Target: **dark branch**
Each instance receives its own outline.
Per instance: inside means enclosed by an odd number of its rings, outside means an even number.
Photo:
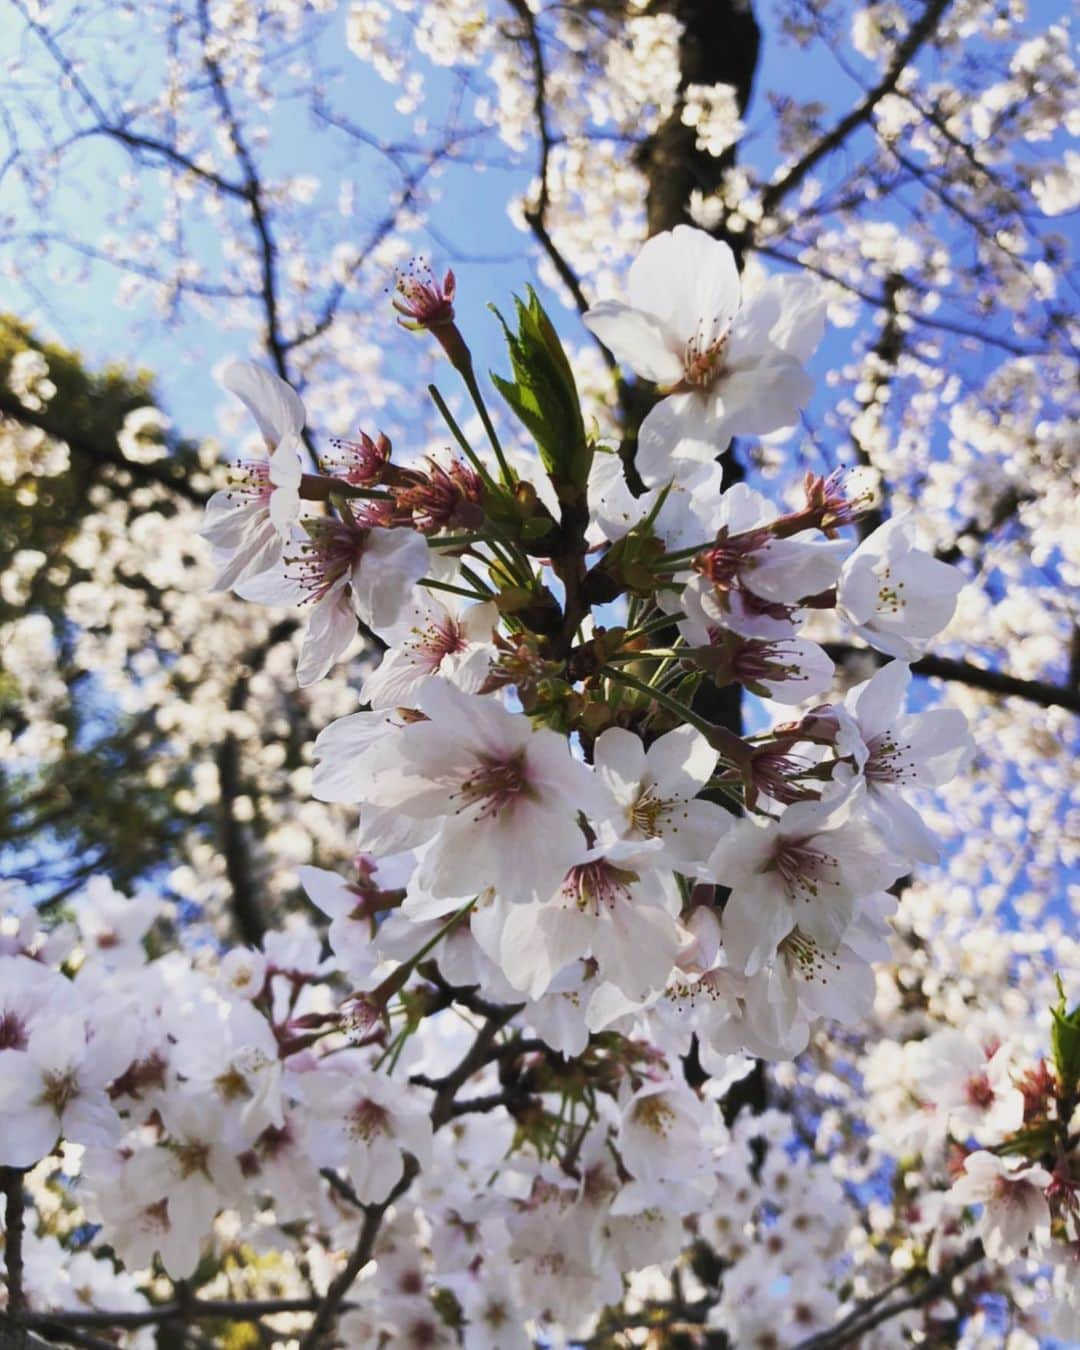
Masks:
[[[159,484],[200,505],[206,501],[205,495],[191,485],[183,468],[170,466],[168,459],[147,463],[138,463],[127,460],[117,446],[71,434],[71,427],[62,427],[49,413],[28,409],[12,394],[0,388],[0,415],[27,426],[41,430],[52,439],[66,443],[73,452],[98,465],[105,465],[125,470],[134,480]]]
[[[857,128],[869,120],[880,101],[894,91],[904,71],[923,45],[932,37],[938,23],[952,0],[930,0],[921,16],[898,46],[891,62],[883,77],[852,110],[837,122],[834,127],[819,140],[804,157],[786,171],[781,178],[767,188],[762,197],[763,214],[769,216],[785,196],[800,185],[817,163],[844,143]]]
[[[984,1253],[981,1241],[975,1240],[956,1258],[937,1274],[931,1277],[914,1293],[892,1301],[880,1302],[881,1295],[872,1296],[834,1327],[799,1342],[793,1350],[838,1350],[842,1347],[859,1343],[860,1339],[875,1328],[905,1312],[924,1306],[939,1296],[947,1293],[954,1279],[983,1258]],[[892,1285],[884,1292],[891,1292]]]
[[[929,655],[912,663],[911,668],[915,675],[961,683],[994,695],[1020,698],[1042,707],[1059,707],[1080,715],[1080,688],[1059,686],[1051,683],[1021,679],[1004,672],[975,665],[965,660]],[[844,643],[825,643],[825,650],[837,662],[852,655],[869,656],[882,665],[888,658],[872,649]]]

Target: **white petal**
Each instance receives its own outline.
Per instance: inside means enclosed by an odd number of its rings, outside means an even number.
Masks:
[[[261,432],[269,447],[273,450],[289,433],[298,436],[306,421],[304,406],[298,394],[284,381],[263,367],[251,362],[231,363],[222,376],[222,384],[243,401],[258,423]]]
[[[657,317],[614,301],[603,301],[592,308],[584,315],[583,322],[619,362],[628,366],[638,375],[662,385],[675,384],[683,377],[684,369],[678,342]]]
[[[653,237],[646,243],[632,265],[628,277],[630,304],[657,316],[685,343],[696,338],[705,345],[724,334],[731,325],[740,303],[741,287],[737,266],[731,248],[702,230],[683,225]]]
[[[656,404],[645,417],[639,430],[635,466],[643,481],[650,486],[662,485],[674,477],[682,477],[700,472],[700,467],[713,461],[730,441],[731,435],[712,413],[712,405],[696,393],[672,395]]]
[[[356,619],[346,588],[342,585],[326,594],[311,607],[297,668],[297,677],[300,687],[308,687],[324,678],[334,664],[344,655],[357,633]]]

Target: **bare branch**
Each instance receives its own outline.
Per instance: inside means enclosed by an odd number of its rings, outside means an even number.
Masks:
[[[1080,716],[1080,688],[1059,686],[1048,682],[1025,680],[1004,672],[976,665],[968,661],[939,656],[927,655],[913,662],[910,669],[916,675],[960,683],[985,692],[1006,697],[1017,697],[1042,707],[1060,707]],[[875,650],[846,643],[825,643],[825,649],[832,658],[839,661],[853,655],[870,656],[879,664],[884,664],[889,658]]]
[[[869,120],[878,104],[895,89],[904,71],[923,45],[932,37],[938,22],[948,8],[952,0],[930,0],[922,15],[898,46],[892,60],[883,77],[856,106],[813,146],[808,153],[765,190],[762,197],[762,208],[765,215],[770,215],[785,196],[799,186],[818,162],[843,144],[856,129]]]
[[[875,1328],[905,1312],[924,1306],[939,1296],[947,1293],[954,1279],[982,1259],[984,1255],[982,1242],[976,1239],[956,1258],[937,1274],[931,1277],[914,1293],[890,1302],[881,1302],[881,1294],[873,1296],[858,1307],[833,1328],[805,1339],[795,1346],[793,1350],[838,1350],[842,1347],[858,1343],[859,1339]],[[889,1294],[894,1286],[888,1286],[883,1293]]]

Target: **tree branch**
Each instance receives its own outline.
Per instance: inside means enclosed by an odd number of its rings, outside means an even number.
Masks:
[[[938,22],[949,6],[952,0],[930,0],[922,15],[898,46],[891,62],[883,77],[852,110],[837,122],[834,127],[819,140],[804,157],[786,171],[781,178],[767,188],[762,197],[762,212],[768,216],[789,192],[798,187],[819,161],[843,144],[850,134],[869,119],[880,101],[894,91],[904,71],[919,50],[932,35]]]
[[[939,1273],[929,1278],[919,1290],[902,1298],[881,1303],[882,1293],[865,1301],[834,1327],[805,1339],[795,1346],[793,1350],[838,1350],[842,1347],[857,1343],[860,1338],[875,1328],[905,1312],[924,1306],[940,1295],[947,1293],[955,1277],[981,1260],[984,1255],[982,1243],[977,1239]],[[893,1290],[890,1284],[883,1293],[887,1295]]]
[[[911,671],[916,675],[961,683],[995,695],[1021,698],[1042,707],[1059,707],[1080,715],[1080,688],[1059,686],[1051,683],[1021,679],[1004,672],[975,665],[968,661],[939,656],[927,655],[911,663]],[[860,647],[847,643],[824,643],[825,651],[837,662],[851,655],[870,656],[879,664],[884,664],[889,658],[873,649]]]
[[[0,415],[22,424],[42,431],[52,439],[67,444],[71,450],[95,464],[120,468],[131,474],[134,479],[159,484],[169,488],[193,503],[201,505],[206,501],[206,496],[191,485],[182,469],[173,470],[168,467],[169,461],[163,460],[146,463],[136,463],[125,458],[119,449],[72,434],[70,428],[61,428],[49,414],[27,408],[12,394],[0,387]]]

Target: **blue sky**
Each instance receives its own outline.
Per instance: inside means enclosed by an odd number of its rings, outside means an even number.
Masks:
[[[213,430],[220,401],[209,375],[214,365],[226,357],[243,354],[245,336],[201,319],[173,329],[156,317],[115,306],[116,273],[97,265],[84,283],[58,292],[46,279],[31,288],[11,287],[4,302],[56,339],[84,350],[91,361],[118,360],[150,368],[156,375],[164,406],[185,433],[199,436]],[[437,181],[440,198],[429,213],[436,235],[464,255],[454,263],[459,279],[459,310],[482,369],[501,361],[498,326],[484,308],[489,299],[506,306],[511,292],[533,278],[529,242],[506,218],[506,199],[528,182],[535,164],[533,149],[518,157],[495,142],[492,148],[515,167],[475,172],[456,166]],[[345,165],[325,134],[316,134],[291,103],[281,103],[273,114],[271,143],[264,157],[269,171],[312,173],[323,181],[312,208],[328,246],[363,230],[340,219],[334,207],[343,175],[352,178],[371,220],[381,217],[392,178],[378,156],[357,146]],[[767,173],[779,162],[765,90],[780,89],[798,99],[818,99],[832,114],[846,111],[859,94],[852,80],[816,46],[812,58],[777,37],[775,17],[759,5],[766,33],[743,157]],[[331,105],[377,136],[393,139],[410,135],[409,122],[391,106],[398,90],[383,83],[344,50],[344,11],[311,22],[321,67],[340,73],[331,87]],[[56,201],[53,226],[92,246],[101,240],[117,177],[129,167],[127,152],[98,140],[86,140],[68,165]],[[454,93],[448,72],[428,66],[424,112],[436,126]],[[15,22],[0,26],[0,62],[19,45],[47,78],[49,63],[34,38],[19,38]],[[829,336],[815,363],[820,373],[839,364],[849,355],[852,330],[837,330]],[[214,230],[203,224],[186,241],[194,257],[212,260],[220,245]],[[11,178],[0,187],[0,214],[13,212],[25,227],[31,222]],[[1037,31],[1064,11],[1054,0],[1035,0],[1026,28]],[[881,204],[882,218],[905,219],[903,203]],[[873,69],[850,51],[845,57],[871,81],[877,77]],[[570,336],[582,335],[573,316],[564,313],[561,323]],[[837,167],[853,161],[861,141],[857,136]],[[438,258],[441,245],[429,237],[426,246]],[[154,79],[154,61],[148,61],[144,80]],[[110,18],[97,37],[108,37]]]

